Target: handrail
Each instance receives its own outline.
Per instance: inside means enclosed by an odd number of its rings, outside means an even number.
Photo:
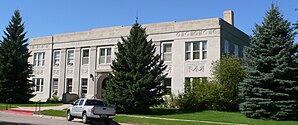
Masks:
[[[12,98],[10,98],[6,100],[6,109],[7,111],[10,107],[11,109],[11,102]]]
[[[35,111],[34,112],[38,114],[40,113],[41,101],[42,100],[40,100],[36,102],[35,107]]]

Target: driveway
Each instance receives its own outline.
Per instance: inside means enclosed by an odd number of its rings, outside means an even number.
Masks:
[[[0,113],[0,125],[84,125],[80,122],[83,120],[79,119],[76,119],[71,122],[68,121],[64,118],[48,118],[33,116],[26,116],[22,115],[12,114],[1,112]],[[101,122],[94,122],[96,123],[91,123],[94,125],[105,125]],[[111,125],[120,125],[119,123],[115,123],[115,122]],[[121,122],[121,125],[132,125],[130,124],[122,124]]]

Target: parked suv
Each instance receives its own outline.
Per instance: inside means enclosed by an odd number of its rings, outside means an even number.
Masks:
[[[75,118],[82,118],[83,123],[86,124],[90,122],[91,120],[95,120],[96,119],[104,121],[105,125],[110,125],[111,122],[113,117],[115,116],[115,112],[116,112],[115,108],[111,107],[107,107],[102,100],[98,99],[87,99],[81,98],[72,103],[72,106],[68,108],[67,113],[67,119],[68,121],[72,121]]]

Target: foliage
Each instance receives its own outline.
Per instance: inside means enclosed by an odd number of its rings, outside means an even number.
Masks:
[[[240,96],[241,100],[240,109],[247,117],[269,119],[298,119],[298,101],[297,70],[297,44],[294,44],[294,35],[290,22],[284,19],[277,6],[273,5],[267,12],[262,25],[256,25],[251,38],[251,46],[246,49],[245,54],[246,71],[247,75],[243,82],[240,83]]]
[[[26,32],[24,32],[24,23],[22,23],[22,19],[19,10],[16,10],[13,15],[11,20],[6,28],[6,31],[4,31],[5,36],[3,37],[3,41],[1,41],[0,48],[0,102],[5,102],[6,99],[12,98],[12,103],[22,103],[27,102],[35,95],[32,95],[32,90],[33,84],[31,84],[29,80],[29,76],[32,72],[32,66],[28,62],[28,58],[30,57],[30,53],[28,49],[28,43],[26,37],[25,39]]]
[[[46,102],[55,103],[61,102],[61,101],[57,95],[53,94],[52,97],[53,98],[48,99],[48,101]]]
[[[239,82],[241,82],[245,76],[245,72],[242,68],[242,64],[239,58],[232,56],[226,56],[228,57],[223,57],[219,60],[213,63],[212,71],[214,78],[208,81],[205,79],[196,78],[191,82],[185,82],[185,92],[177,95],[169,100],[173,102],[166,102],[169,104],[174,103],[174,105],[181,109],[190,110],[194,110],[196,111],[209,109],[225,111],[233,111],[238,110],[239,97],[238,96],[238,88]]]
[[[163,75],[163,71],[164,71],[166,67],[163,62],[160,58],[160,55],[155,55],[156,48],[151,40],[147,41],[146,29],[141,27],[141,25],[136,22],[132,27],[129,35],[126,39],[122,37],[122,42],[117,42],[118,52],[114,53],[116,54],[116,59],[112,63],[112,73],[108,77],[107,85],[104,91],[104,96],[107,103],[112,105],[116,107],[117,111],[127,113],[136,113],[145,112],[149,111],[149,107],[158,104],[162,102],[162,98],[161,98],[165,91],[165,87],[161,83],[164,79],[166,75]]]
[[[233,111],[238,110],[239,99],[238,92],[239,94],[238,87],[239,83],[245,78],[245,73],[243,67],[243,65],[240,59],[232,55],[227,56],[221,58],[221,59],[213,63],[212,74],[214,76],[214,80],[220,84],[221,86],[220,92],[221,94],[220,101],[220,105],[222,108],[222,110],[229,111]]]
[[[186,82],[185,85],[185,92],[180,94],[177,96],[175,101],[179,109],[190,110],[197,111],[209,109],[215,109],[219,108],[219,107],[217,103],[220,98],[220,84],[219,84],[215,82],[213,83],[206,80],[196,79],[194,79],[193,82]]]

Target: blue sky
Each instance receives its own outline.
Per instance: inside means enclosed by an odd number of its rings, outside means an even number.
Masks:
[[[204,0],[129,0],[66,0],[0,0],[0,35],[3,36],[3,31],[8,24],[9,19],[10,20],[14,10],[19,9],[25,23],[27,34],[27,38],[46,36],[70,32],[75,32],[104,27],[117,26],[128,26],[134,24],[136,15],[138,15],[140,24],[171,21],[181,21],[198,19],[219,17],[222,18],[224,10],[233,10],[235,15],[235,26],[249,35],[251,35],[255,24],[260,24],[266,10],[270,7],[272,0]],[[273,0],[273,2],[278,4],[285,18],[292,22],[298,20],[298,11],[294,11],[298,6],[298,0]]]

